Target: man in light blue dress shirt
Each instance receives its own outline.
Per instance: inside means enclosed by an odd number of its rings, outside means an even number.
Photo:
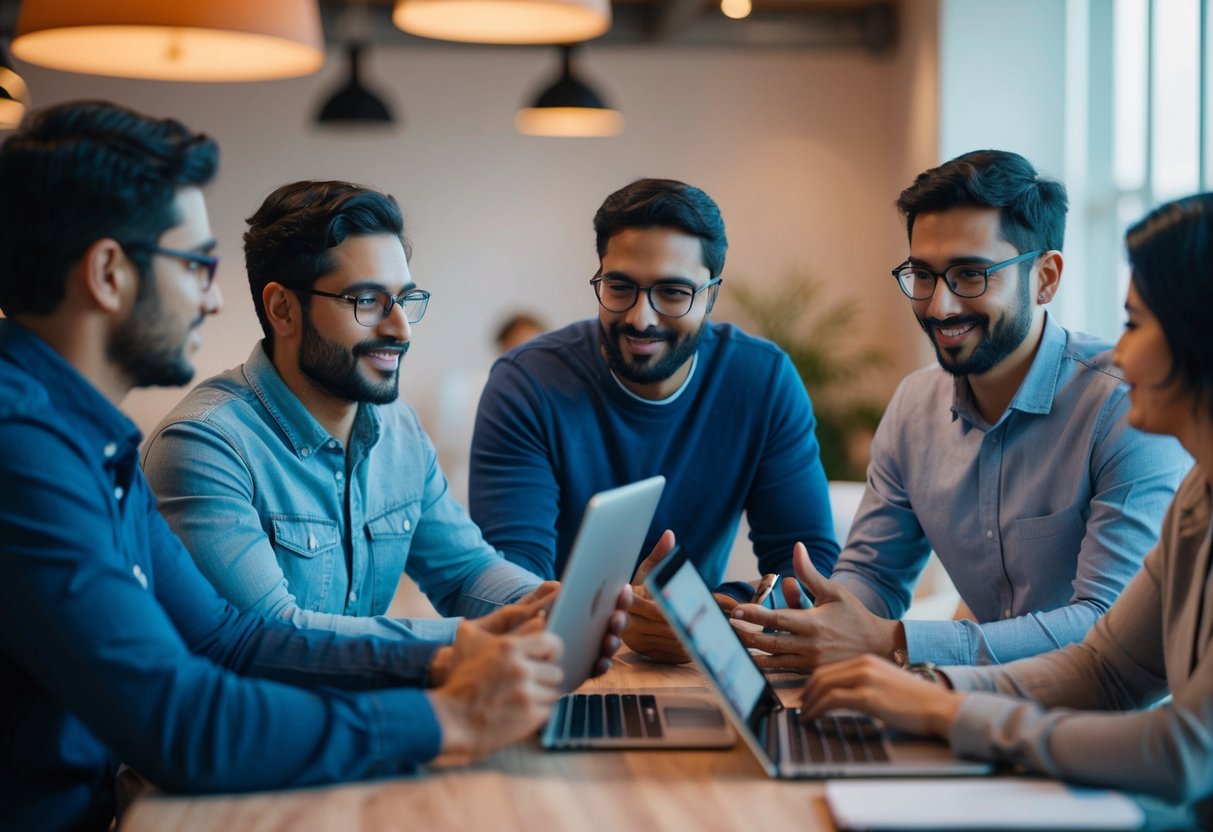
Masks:
[[[392,619],[385,615],[403,571],[416,581],[440,613],[447,616],[484,616],[536,589],[541,578],[507,561],[486,543],[461,506],[452,499],[432,445],[412,409],[398,401],[399,367],[430,297],[410,277],[400,209],[389,195],[343,182],[299,182],[277,189],[250,219],[245,238],[246,264],[256,310],[266,335],[243,365],[200,383],[148,437],[142,462],[164,516],[219,592],[237,607],[304,627],[396,639],[452,640],[458,622],[452,619]],[[513,607],[482,619],[487,630],[503,631],[515,623]]]
[[[766,665],[804,669],[869,651],[903,664],[998,664],[1080,641],[1121,592],[1157,539],[1162,517],[1191,461],[1174,438],[1146,435],[1126,425],[1127,393],[1108,353],[1112,344],[1062,327],[1044,309],[1060,288],[1066,197],[1062,184],[1040,177],[1028,161],[1013,153],[978,150],[923,173],[898,199],[906,220],[911,256],[892,273],[936,351],[939,365],[912,374],[899,386],[874,437],[867,488],[831,580],[825,581],[798,552],[797,572],[817,601],[814,608],[771,611],[745,604],[733,616],[780,631],[766,634],[738,627],[747,644],[770,652]],[[901,621],[932,548],[939,556],[969,612],[952,621]],[[785,589],[794,607],[800,591],[792,582]]]

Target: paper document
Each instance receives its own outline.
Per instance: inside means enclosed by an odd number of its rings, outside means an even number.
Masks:
[[[824,792],[832,816],[840,829],[859,830],[961,829],[972,830],[1045,829],[1058,830],[1130,830],[1140,828],[1146,819],[1140,806],[1119,792],[1069,786],[1056,781],[1019,778],[983,778],[979,779],[916,779],[827,781]]]

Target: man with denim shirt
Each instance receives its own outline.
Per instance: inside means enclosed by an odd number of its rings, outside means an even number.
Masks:
[[[831,579],[826,581],[799,555],[796,572],[816,599],[815,608],[772,612],[743,605],[733,617],[779,630],[775,635],[737,628],[748,645],[773,653],[761,660],[768,665],[806,669],[863,653],[877,653],[900,663],[979,664],[1007,662],[1081,640],[1140,568],[1142,558],[1156,540],[1165,510],[1192,460],[1172,438],[1142,434],[1126,425],[1127,397],[1105,341],[1063,329],[1044,309],[1060,285],[1066,197],[1062,185],[1038,176],[1028,161],[1013,153],[979,150],[923,173],[897,202],[907,222],[911,256],[893,273],[935,348],[940,366],[913,373],[898,388],[874,438],[866,491]],[[937,553],[968,609],[954,621],[900,621],[932,548]],[[799,600],[799,587],[787,586],[790,606]]]
[[[450,495],[433,447],[412,409],[398,401],[400,365],[410,345],[411,327],[424,314],[429,293],[416,287],[409,270],[400,210],[392,196],[344,182],[296,182],[277,189],[250,219],[245,238],[246,264],[256,310],[266,335],[243,365],[199,384],[149,435],[142,462],[163,514],[220,593],[236,606],[301,626],[396,639],[419,638],[450,642],[459,621],[451,619],[394,619],[385,615],[403,571],[413,578],[443,616],[483,616],[537,588],[540,578],[500,557]],[[480,622],[494,632],[505,628],[492,614]]]
[[[225,792],[302,786],[409,771],[441,751],[482,754],[536,730],[559,693],[558,639],[535,631],[496,636],[466,623],[453,648],[306,632],[235,609],[217,595],[161,518],[137,462],[138,431],[116,405],[133,387],[182,384],[191,379],[200,323],[221,306],[212,236],[201,189],[217,166],[217,146],[176,121],[149,119],[114,105],[92,102],[59,106],[34,117],[0,146],[0,311],[0,418],[0,675],[0,829],[110,829],[117,806],[116,770],[124,762],[163,788],[188,792]]]

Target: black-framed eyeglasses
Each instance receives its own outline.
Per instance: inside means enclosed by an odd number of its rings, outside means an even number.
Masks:
[[[640,294],[645,292],[650,307],[660,315],[670,318],[681,318],[691,311],[696,297],[705,291],[719,286],[724,280],[719,277],[713,278],[698,288],[675,282],[657,282],[644,289],[629,281],[597,274],[590,281],[600,305],[612,313],[621,313],[630,310],[636,303]],[[716,288],[710,298],[714,300]]]
[[[209,290],[213,283],[220,260],[218,256],[195,251],[181,250],[139,243],[124,244],[125,247],[141,249],[153,254],[177,259],[185,263],[188,271],[195,275],[201,290],[204,294]]]
[[[1034,258],[1044,253],[1045,249],[1037,249],[989,266],[981,266],[974,264],[958,264],[950,266],[942,272],[935,272],[925,267],[911,265],[906,261],[892,270],[892,274],[904,294],[912,300],[929,300],[933,295],[939,278],[943,278],[950,291],[959,298],[977,298],[987,291],[989,275],[1008,266]]]
[[[342,300],[352,305],[357,322],[366,327],[374,327],[389,316],[395,303],[400,305],[408,322],[412,324],[420,321],[425,313],[431,295],[429,291],[414,288],[407,290],[396,296],[384,290],[366,290],[353,295],[339,294],[311,289],[293,289],[293,291]]]

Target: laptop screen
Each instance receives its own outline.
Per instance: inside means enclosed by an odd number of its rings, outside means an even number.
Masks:
[[[672,622],[690,640],[688,646],[738,716],[749,723],[759,705],[763,714],[778,706],[778,698],[740,640],[692,563],[683,554],[663,564],[655,574],[665,613],[677,620]]]

